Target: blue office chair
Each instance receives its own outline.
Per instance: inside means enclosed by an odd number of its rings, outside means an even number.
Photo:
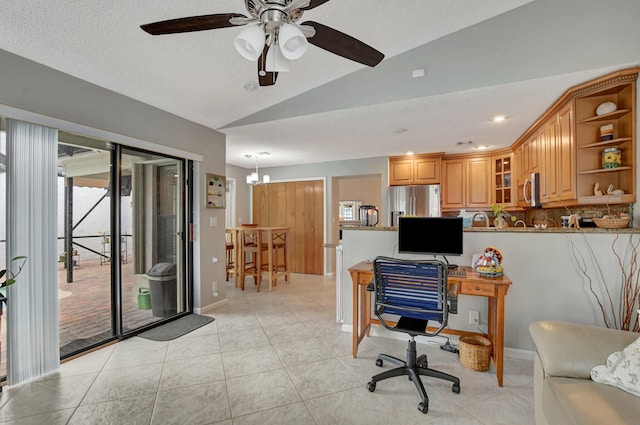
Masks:
[[[379,354],[375,364],[381,368],[385,360],[399,367],[375,375],[367,385],[368,391],[375,391],[377,382],[392,377],[408,375],[415,385],[422,398],[417,408],[423,413],[428,413],[429,400],[420,376],[428,376],[446,380],[452,382],[452,392],[460,393],[460,381],[457,377],[429,368],[426,354],[417,357],[415,335],[437,336],[447,325],[449,310],[449,300],[447,294],[447,267],[443,262],[435,260],[423,261],[402,260],[377,256],[373,263],[375,302],[375,313],[384,327],[391,330],[410,334],[405,361],[385,354]],[[386,321],[384,314],[401,316],[396,325],[392,327]],[[427,330],[428,321],[438,322],[439,326],[432,333]]]

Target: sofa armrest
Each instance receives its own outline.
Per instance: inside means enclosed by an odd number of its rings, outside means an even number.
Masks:
[[[561,376],[565,377],[589,379],[591,370],[594,366],[605,364],[607,358],[611,353],[622,350],[640,336],[639,334],[631,332],[592,326],[556,321],[541,321],[530,324],[529,330],[545,376]]]

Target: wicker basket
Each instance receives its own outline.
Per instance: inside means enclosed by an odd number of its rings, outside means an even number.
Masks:
[[[459,351],[461,363],[468,368],[475,371],[486,371],[489,369],[491,356],[492,344],[488,339],[481,336],[462,336],[459,340]]]
[[[626,217],[624,218],[593,218],[593,222],[595,223],[598,228],[613,229],[619,229],[628,227],[631,218]]]

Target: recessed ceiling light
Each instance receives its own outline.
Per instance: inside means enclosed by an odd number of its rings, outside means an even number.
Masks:
[[[412,151],[407,151],[406,155],[410,156],[415,154],[414,153],[413,151]]]
[[[465,141],[459,141],[458,140],[457,145],[471,145],[473,142],[471,140],[467,140]]]
[[[258,85],[257,83],[253,81],[249,81],[244,85],[244,89],[249,92],[255,91],[258,87]]]
[[[477,150],[486,150],[490,148],[490,146],[488,145],[481,145],[474,148]]]
[[[507,116],[505,115],[498,115],[492,118],[493,123],[494,122],[502,122],[506,120],[507,118]]]

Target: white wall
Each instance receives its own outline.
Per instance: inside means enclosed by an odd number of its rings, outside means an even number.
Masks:
[[[472,254],[482,252],[487,246],[495,246],[503,252],[505,273],[513,282],[506,297],[505,336],[505,347],[526,350],[533,350],[528,331],[529,323],[540,320],[562,320],[600,326],[604,324],[599,308],[589,290],[587,280],[578,269],[571,250],[570,240],[584,256],[596,288],[603,288],[597,280],[598,273],[594,268],[594,262],[589,259],[586,241],[591,245],[613,293],[617,293],[621,286],[620,268],[611,248],[616,235],[615,233],[598,233],[576,232],[566,233],[490,231],[486,232],[464,232],[464,253],[462,257],[448,259],[458,264],[470,265]],[[345,284],[343,295],[344,323],[351,326],[352,303],[351,279],[347,269],[360,261],[374,258],[378,255],[397,257],[397,231],[348,230],[343,232],[344,266],[342,277]],[[459,297],[458,314],[450,316],[450,327],[465,330],[476,331],[472,325],[468,325],[468,310],[480,310],[482,330],[486,331],[487,317],[486,301],[483,297],[466,296]],[[623,252],[631,233],[621,234],[615,246],[619,252]],[[632,237],[637,242],[640,235],[636,234]]]

